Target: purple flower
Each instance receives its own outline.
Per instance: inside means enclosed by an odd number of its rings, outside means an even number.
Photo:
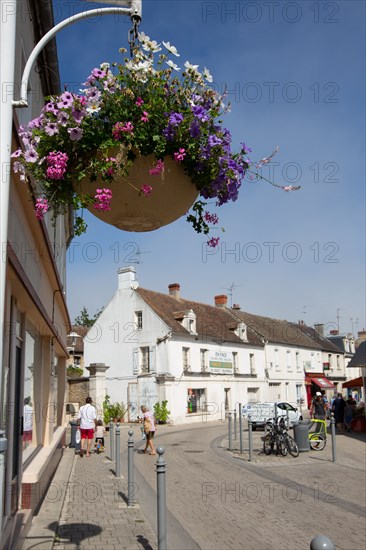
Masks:
[[[208,137],[208,143],[211,148],[217,146],[215,145],[220,145],[222,142],[223,141],[214,134]]]
[[[241,142],[240,144],[241,148],[244,153],[245,154],[249,152],[252,152],[252,149],[248,146],[244,143],[246,142]]]
[[[43,127],[42,126],[43,118],[42,114],[41,116],[34,119],[28,123],[28,129],[39,128]]]
[[[33,163],[37,161],[38,159],[38,155],[35,149],[31,148],[25,152],[24,157],[27,162]]]
[[[44,110],[46,112],[48,112],[56,114],[58,113],[58,111],[55,104],[51,102],[50,102],[45,105]]]
[[[72,141],[77,141],[81,139],[83,133],[81,128],[77,127],[73,128],[68,128],[68,132]]]
[[[84,117],[84,112],[80,109],[76,109],[72,110],[72,116],[76,122],[76,123],[80,124],[82,121]]]
[[[16,158],[21,156],[22,155],[22,151],[23,150],[19,149],[17,150],[11,154],[11,158]]]
[[[200,130],[200,126],[197,120],[195,120],[191,123],[189,133],[190,131],[190,136],[193,138],[195,138],[199,136],[201,132]]]
[[[192,113],[193,111],[194,116],[203,122],[205,122],[209,120],[209,118],[205,109],[200,105],[195,105],[191,107]]]
[[[169,124],[174,127],[174,126],[178,126],[183,120],[183,114],[174,112],[170,114],[169,119]]]
[[[67,97],[62,97],[66,94],[62,94],[64,95],[60,96],[60,100],[57,104],[58,108],[62,109],[63,108],[67,108],[71,107],[73,103],[73,99],[70,93]]]
[[[58,114],[57,119],[59,124],[63,126],[66,126],[68,122],[69,118],[68,112],[62,111]]]
[[[95,78],[104,78],[106,76],[106,72],[98,68],[94,68],[92,71],[91,76]]]
[[[59,131],[57,124],[51,122],[47,124],[45,128],[45,133],[50,136],[52,136],[58,133]]]

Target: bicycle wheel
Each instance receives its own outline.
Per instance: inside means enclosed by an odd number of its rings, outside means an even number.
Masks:
[[[264,454],[269,455],[273,452],[274,445],[274,441],[272,435],[269,433],[264,437],[263,442],[263,448]]]
[[[278,435],[277,438],[277,453],[283,455],[281,456],[286,456],[288,451],[287,452],[287,447],[285,443],[285,440],[283,435]]]
[[[295,440],[288,434],[287,433],[284,437],[286,446],[290,454],[294,457],[300,456],[299,455],[299,449],[297,444]]]
[[[311,448],[314,450],[320,451],[324,449],[326,444],[326,440],[324,436],[320,434],[314,433],[309,436],[309,440]]]

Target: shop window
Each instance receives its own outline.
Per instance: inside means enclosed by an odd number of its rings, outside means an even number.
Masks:
[[[187,413],[191,414],[194,413],[201,412],[206,410],[206,389],[198,388],[189,388],[187,391]]]

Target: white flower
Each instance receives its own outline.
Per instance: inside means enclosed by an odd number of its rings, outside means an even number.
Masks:
[[[100,103],[97,101],[91,101],[87,104],[86,111],[89,113],[97,112],[100,111]]]
[[[139,33],[138,32],[138,37],[139,41],[143,43],[148,42],[151,40],[149,36],[148,36],[143,32]]]
[[[100,64],[100,69],[105,71],[110,68],[110,64],[108,62],[104,62]]]
[[[171,42],[164,42],[164,41],[162,42],[164,46],[169,52],[178,57],[180,56],[180,55],[177,50],[174,46],[169,43]]]
[[[160,46],[155,40],[150,40],[142,43],[142,48],[146,51],[150,51],[154,53],[160,52],[162,48]]]
[[[213,81],[213,78],[209,71],[205,66],[202,74],[205,79],[210,83],[214,82]]]
[[[175,63],[170,60],[165,62],[168,64],[166,65],[168,65],[173,69],[177,71],[181,70]]]
[[[199,65],[194,65],[190,64],[187,60],[184,64],[184,65],[187,70],[191,70],[197,73],[198,73],[198,72],[197,68],[198,70]]]

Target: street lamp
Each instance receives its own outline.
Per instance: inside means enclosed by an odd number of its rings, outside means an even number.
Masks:
[[[74,367],[75,365],[75,354],[76,338],[81,338],[81,337],[78,333],[74,332],[70,332],[67,336],[70,338],[72,338],[72,343],[70,348],[67,348],[71,350],[72,350],[73,364]]]
[[[27,107],[27,89],[30,72],[38,55],[43,48],[55,35],[58,31],[75,22],[90,17],[111,14],[130,15],[133,25],[129,41],[131,45],[137,37],[137,28],[141,20],[142,8],[142,0],[99,0],[103,3],[109,3],[115,7],[100,8],[79,13],[68,18],[54,26],[40,41],[33,50],[26,64],[22,78],[20,99],[15,102],[14,97],[15,52],[17,36],[16,31],[17,8],[20,3],[16,0],[1,0],[0,5],[0,80],[2,87],[0,106],[0,200],[0,238],[1,250],[0,273],[0,316],[1,328],[3,327],[5,311],[6,260],[7,250],[9,209],[10,176],[12,137],[13,113],[13,107]],[[7,443],[4,437],[1,437],[0,446],[0,518],[3,518],[3,499],[2,490],[5,465],[4,458],[4,451]],[[0,338],[0,395],[2,395],[3,367],[3,338]],[[124,5],[129,7],[116,7]]]

